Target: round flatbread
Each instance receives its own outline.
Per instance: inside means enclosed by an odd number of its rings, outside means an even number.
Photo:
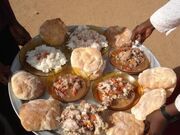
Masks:
[[[90,48],[86,47],[88,48],[77,48],[73,50],[71,57],[71,65],[74,70],[77,74],[82,76],[83,77],[87,78],[91,80],[93,80],[100,76],[102,74],[105,67],[105,63],[100,52],[96,49],[94,48]]]
[[[154,111],[160,108],[166,101],[166,92],[165,90],[161,88],[162,89],[155,89],[147,92],[142,96],[137,104],[131,109],[131,113],[134,114],[136,119],[141,120],[145,120],[147,115],[148,115]]]
[[[56,45],[61,45],[65,40],[67,32],[68,31],[66,26],[63,21],[59,18],[55,18],[57,19],[53,19],[45,21],[40,27],[40,31],[39,29],[40,32],[39,32],[42,39],[46,42],[51,45],[58,46]]]
[[[36,99],[38,100],[33,100],[27,103],[23,104],[20,108],[19,112],[19,116],[21,121],[22,126],[28,131],[35,131],[50,130],[57,129],[58,125],[59,127],[59,122],[58,120],[60,117],[61,110],[60,103],[56,100],[51,99],[47,100],[41,99]]]
[[[114,126],[109,129],[108,130],[106,133],[108,135],[143,135],[144,131],[144,126],[145,128],[143,121],[140,121],[136,119],[135,118],[132,114],[124,112],[117,112],[113,114],[110,119],[111,119],[111,120],[114,125]]]
[[[176,74],[172,69],[164,67],[157,67],[153,68],[145,70],[140,74],[139,74],[138,78],[138,82],[145,90],[146,88],[151,90],[152,89],[162,88],[166,90],[167,92],[167,96],[170,96],[172,93],[176,85],[177,79]]]
[[[44,93],[45,89],[45,85],[43,83],[40,78],[25,71],[20,71],[16,73],[12,76],[11,81],[12,90],[15,96],[19,99],[23,100],[27,100],[34,99],[40,96]]]
[[[132,33],[128,28],[124,27],[114,26],[112,26],[106,29],[108,30],[105,31],[105,35],[111,47],[115,48],[119,48],[124,46],[128,46],[130,47],[132,46],[131,41],[131,37]]]

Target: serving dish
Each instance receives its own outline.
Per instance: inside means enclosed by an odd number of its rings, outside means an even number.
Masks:
[[[22,55],[26,56],[25,55],[25,54],[27,50],[35,48],[35,47],[44,43],[42,39],[38,36],[37,36],[35,37],[34,37],[20,53],[15,58],[12,64],[11,69],[13,73],[17,72],[18,70],[25,69],[25,70],[34,74],[41,77],[43,79],[49,83],[46,84],[50,87],[52,84],[52,80],[56,78],[57,76],[61,74],[65,74],[70,71],[63,70],[66,69],[69,65],[68,64],[63,67],[62,71],[61,71],[57,73],[53,72],[46,74],[40,72],[34,69],[25,63],[23,63],[24,58],[22,60]],[[16,98],[12,91],[11,82],[9,82],[8,85],[8,89],[11,102],[12,105],[18,117],[18,115],[20,106],[25,102]],[[140,47],[139,45],[139,49],[143,50],[147,57],[150,62],[150,68],[160,66],[159,62],[149,49],[148,50],[145,46],[141,45]],[[113,72],[118,72],[118,70],[113,67],[109,62],[108,56],[106,55],[109,50],[109,49],[106,48],[106,50],[103,56],[106,61],[106,67],[104,71],[104,73]],[[90,86],[87,92],[86,96],[84,95],[83,99],[91,103],[100,104],[94,99],[92,91],[94,91],[93,90],[90,83]],[[44,131],[40,132],[33,132],[37,135],[56,135],[56,132],[54,131]],[[38,98],[47,99],[51,96],[50,95],[47,89],[45,93],[45,94]],[[121,74],[124,74],[123,76],[129,78],[129,80],[136,80],[131,78],[135,77],[136,79],[136,76],[131,77],[133,76],[126,75],[124,73]],[[66,49],[68,48],[61,48],[62,50],[65,49],[68,58],[69,57],[71,52],[69,49],[68,52]],[[100,29],[102,32],[106,29],[104,28],[95,26],[94,28],[96,29]],[[71,31],[77,26],[69,26],[69,31]],[[124,110],[128,109],[130,106],[128,106],[128,108],[122,108],[124,107],[120,108]],[[79,103],[79,101],[77,101],[74,103]],[[66,103],[64,103],[64,106],[66,106]],[[133,102],[134,104],[137,102]],[[132,106],[133,104],[130,105]]]
[[[20,63],[21,64],[23,69],[35,75],[42,76],[46,76],[55,75],[57,73],[61,72],[63,69],[65,65],[63,65],[61,69],[57,71],[53,70],[47,73],[41,71],[36,69],[29,64],[27,63],[26,58],[27,58],[26,53],[29,51],[33,50],[37,47],[43,44],[45,44],[50,47],[51,47],[51,45],[47,45],[38,34],[37,36],[36,36],[27,43],[20,51],[18,55],[19,55],[19,59]],[[57,46],[54,48],[59,49],[64,53],[64,54],[67,60],[70,56],[68,55],[70,54],[69,50],[64,47],[66,46],[60,45],[62,46]]]
[[[88,93],[90,85],[90,81],[75,74],[75,73],[71,67],[67,65],[63,71],[57,74],[49,79],[50,85],[51,85],[49,89],[49,94],[55,99],[60,100],[60,101],[65,103],[72,102],[76,101],[81,99]],[[61,90],[63,86],[63,78],[66,81],[68,81],[68,87],[64,93],[62,92],[61,91]],[[75,85],[75,84],[76,83],[79,83],[80,87],[83,87],[79,90],[75,89],[74,91],[73,89]],[[61,88],[57,89],[56,89],[54,85],[56,84],[58,85],[60,84],[56,81],[59,81],[62,86]],[[59,93],[63,94],[61,95],[63,96],[59,96]],[[74,82],[70,82],[71,81],[76,81]]]
[[[103,76],[95,80],[92,85],[92,89],[93,95],[98,102],[101,103],[103,102],[102,97],[103,95],[101,91],[99,90],[98,89],[98,84],[107,81],[109,78],[109,80],[114,79],[112,81],[116,80],[113,78],[122,78],[123,80],[119,82],[123,82],[128,83],[133,86],[133,90],[129,92],[132,92],[127,96],[128,97],[124,96],[121,97],[117,99],[113,99],[112,103],[108,108],[112,110],[118,111],[122,111],[130,109],[134,104],[136,104],[140,97],[142,93],[141,88],[136,80],[133,76],[126,74],[128,73],[120,72],[109,72],[111,73],[107,73]],[[116,91],[120,91],[121,94],[121,91],[123,96],[123,94],[123,88],[119,88],[119,86]],[[110,92],[111,94],[113,90],[110,90]],[[119,83],[118,81],[117,83]],[[113,89],[112,87],[111,89]]]
[[[147,57],[144,53],[145,52],[141,51],[138,47],[129,48],[131,47],[125,47],[121,48],[115,49],[111,51],[110,52],[109,54],[110,62],[113,66],[121,71],[125,72],[129,74],[137,74],[148,68],[150,65],[149,59]],[[142,55],[143,56],[138,56],[138,55],[138,54],[135,55],[132,53],[132,51],[135,51],[135,49],[139,52],[135,52],[138,53],[142,53],[140,54],[139,55]],[[122,55],[127,55],[128,52],[126,51],[131,51],[131,53],[133,54],[129,54],[128,56],[124,56]],[[138,57],[141,57],[141,60],[136,61],[136,60]],[[121,59],[124,57],[126,57],[124,61]],[[127,52],[126,54],[122,54],[126,52]],[[121,57],[120,55],[121,53]]]

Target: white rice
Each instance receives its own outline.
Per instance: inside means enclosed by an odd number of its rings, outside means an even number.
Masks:
[[[68,48],[73,49],[81,47],[89,47],[98,49],[99,51],[103,48],[108,47],[108,43],[105,36],[100,34],[94,30],[92,30],[88,27],[85,25],[81,25],[83,26],[78,26],[70,35],[70,39],[67,44]]]
[[[61,69],[63,64],[64,65],[65,65],[67,61],[66,57],[65,56],[61,51],[62,50],[57,49],[53,47],[51,47],[44,45],[43,45],[36,47],[35,50],[28,51],[26,55],[27,56],[26,61],[28,63],[33,67],[38,70],[43,71],[41,72],[47,73],[53,70],[57,71]],[[44,53],[48,54],[46,56],[39,59],[38,57],[42,54],[43,55],[42,53]]]

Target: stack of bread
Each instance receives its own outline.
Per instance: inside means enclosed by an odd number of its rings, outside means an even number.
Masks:
[[[171,69],[166,67],[158,67],[154,68],[148,69],[139,74],[138,81],[138,82],[143,88],[143,90],[144,92],[154,89],[162,88],[166,90],[167,94],[167,97],[169,97],[172,93],[173,92],[176,85],[177,79],[175,72]]]
[[[144,93],[137,104],[131,109],[131,113],[134,114],[137,119],[141,120],[145,120],[147,115],[160,108],[166,101],[166,97],[169,97],[172,93],[176,85],[177,79],[175,72],[172,69],[164,67],[157,67],[149,69],[148,69],[139,74],[138,78],[138,82]]]

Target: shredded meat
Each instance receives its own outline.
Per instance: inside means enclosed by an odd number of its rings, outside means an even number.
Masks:
[[[99,107],[95,105],[87,103],[88,102],[82,101],[81,103],[77,105],[75,104],[71,104],[65,108],[61,114],[60,120],[61,128],[62,126],[61,134],[64,135],[89,135],[93,134],[100,135],[103,130],[107,129],[107,123],[105,123],[99,115],[98,112],[100,112]]]
[[[122,65],[123,65],[129,69],[132,69],[136,67],[142,63],[144,62],[145,58],[144,59],[144,54],[141,50],[137,48],[133,48],[129,49],[130,48],[125,48],[122,52],[121,50],[117,56],[116,54],[116,61],[120,61]]]
[[[62,97],[60,98],[67,97],[69,96],[68,92],[70,89],[70,93],[74,96],[76,96],[79,90],[83,88],[83,84],[84,80],[80,77],[76,75],[68,74],[64,75],[66,76],[59,76],[57,80],[53,83],[52,91],[55,92],[56,95]]]
[[[107,106],[111,105],[112,101],[116,99],[124,98],[128,98],[131,94],[133,91],[134,93],[134,87],[133,85],[122,78],[120,77],[114,77],[109,79],[108,79],[99,83],[98,83],[97,87],[98,91],[100,91],[102,99],[102,104],[106,105]]]

